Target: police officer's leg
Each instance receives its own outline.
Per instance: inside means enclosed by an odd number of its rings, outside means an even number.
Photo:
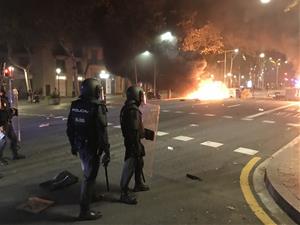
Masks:
[[[134,190],[135,192],[144,191],[148,191],[149,189],[149,187],[143,183],[142,179],[143,173],[144,162],[143,157],[139,157],[137,160],[135,171],[135,185]]]
[[[96,154],[94,155],[90,155],[84,152],[79,154],[80,155],[84,177],[81,188],[80,205],[80,218],[89,220],[96,219],[102,216],[100,215],[102,214],[98,213],[92,212],[90,209],[90,205],[95,186],[96,178],[98,173],[100,161],[98,156]]]
[[[10,147],[12,151],[13,157],[14,160],[21,159],[25,158],[25,156],[17,153],[20,148],[18,141],[18,139],[13,127],[12,123],[10,121],[7,127],[7,136],[10,140],[11,142]]]
[[[3,157],[3,153],[6,146],[6,142],[7,143],[6,137],[3,137],[0,141],[0,165],[7,165],[8,163]]]
[[[137,202],[135,198],[131,196],[128,195],[128,186],[131,179],[133,175],[136,165],[136,158],[132,157],[129,157],[129,158],[125,160],[121,177],[120,185],[121,189],[121,194],[120,201],[129,204],[136,204]]]

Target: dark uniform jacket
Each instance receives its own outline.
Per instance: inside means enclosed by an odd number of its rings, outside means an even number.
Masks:
[[[109,146],[107,130],[107,115],[106,117],[107,110],[106,106],[99,101],[95,99],[90,99],[80,98],[72,102],[68,118],[67,125],[67,133],[70,143],[72,147],[72,152],[88,151],[88,153],[93,154],[102,154],[103,151],[109,155]]]
[[[120,116],[120,120],[122,132],[124,138],[124,142],[126,150],[125,155],[125,160],[129,158],[130,157],[140,157],[145,156],[145,152],[144,147],[140,140],[144,138],[144,129],[142,121],[142,114],[137,105],[134,101],[126,101],[122,109],[121,110]]]
[[[11,120],[13,116],[13,111],[10,106],[10,104],[7,97],[5,96],[1,96],[0,99],[0,126],[4,126],[4,130],[5,129],[7,125]]]

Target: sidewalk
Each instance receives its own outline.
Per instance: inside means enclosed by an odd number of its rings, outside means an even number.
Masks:
[[[300,224],[300,136],[299,136],[272,156],[269,163],[266,168],[265,181],[267,188],[269,192],[277,203],[296,223]]]

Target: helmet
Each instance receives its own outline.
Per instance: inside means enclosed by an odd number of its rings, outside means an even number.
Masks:
[[[131,86],[127,89],[126,94],[127,100],[134,100],[139,106],[142,103],[146,104],[145,94],[144,93],[143,89],[137,86]]]
[[[98,99],[103,100],[102,98],[104,97],[103,92],[103,90],[100,83],[97,79],[93,78],[89,78],[87,79],[86,79],[82,82],[80,90],[82,98],[83,97],[92,99],[94,98]]]

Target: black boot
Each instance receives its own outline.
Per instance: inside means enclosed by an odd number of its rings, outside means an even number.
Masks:
[[[79,217],[78,216],[79,220],[96,220],[102,217],[102,214],[99,212],[97,212],[89,210],[87,211],[81,211]]]
[[[120,198],[120,202],[124,202],[122,203],[133,205],[137,204],[137,201],[135,197],[131,196],[126,192],[122,192]]]
[[[17,160],[26,158],[24,155],[20,154],[16,154],[13,156],[13,160]]]
[[[140,184],[135,184],[135,186],[133,190],[135,192],[149,191],[150,190],[149,186],[142,183],[138,183]]]

